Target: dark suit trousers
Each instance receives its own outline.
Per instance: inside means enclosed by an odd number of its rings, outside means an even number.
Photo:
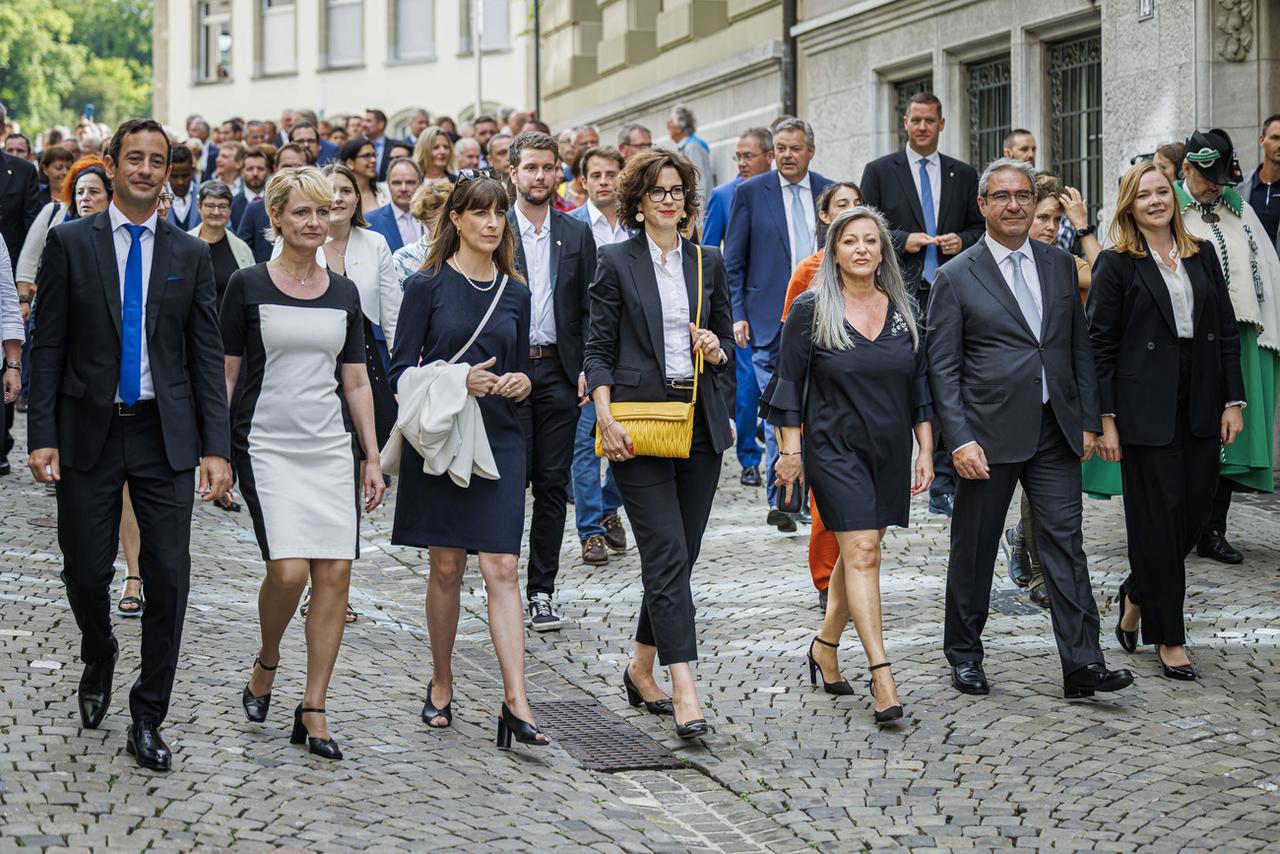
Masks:
[[[139,568],[148,605],[141,619],[141,672],[130,693],[130,708],[133,720],[161,724],[166,717],[176,670],[189,588],[190,568],[190,535],[194,488],[192,471],[174,471],[167,462],[158,412],[142,415],[113,417],[102,454],[93,469],[79,470],[63,466],[57,490],[59,544],[64,556],[63,578],[71,606],[82,635],[80,657],[85,662],[103,661],[112,655],[111,594],[124,484],[128,483],[141,534]]]
[[[933,436],[934,442],[933,461],[935,476],[929,488],[929,494],[931,498],[955,494],[957,478],[951,453],[942,434],[940,422],[936,418],[933,422]],[[927,307],[932,288],[927,284],[921,284],[915,295],[920,306]]]
[[[574,437],[580,412],[576,386],[569,381],[559,357],[530,360],[532,390],[526,405],[519,408],[526,441],[529,481],[532,485],[533,505],[530,532],[527,596],[537,592],[553,593],[558,572],[560,551],[564,536]]]
[[[635,637],[636,642],[656,647],[659,663],[664,666],[697,660],[697,647],[694,606],[691,588],[691,572],[698,556],[719,480],[723,455],[714,451],[700,411],[696,417],[692,449],[689,459],[639,457],[612,466],[641,560],[643,592]]]
[[[1143,644],[1184,645],[1185,558],[1198,542],[1218,485],[1219,437],[1198,438],[1191,434],[1186,399],[1190,348],[1184,345],[1182,352],[1183,382],[1180,389],[1173,442],[1161,447],[1124,445],[1121,467],[1131,575],[1121,588],[1131,601],[1141,606]]]
[[[1039,443],[1035,454],[1023,463],[990,465],[990,480],[958,479],[952,529],[946,596],[944,650],[951,665],[983,660],[982,634],[988,614],[994,563],[1004,522],[1016,484],[1020,482],[1029,499],[1035,518],[1035,539],[1050,601],[1051,617],[1064,675],[1104,659],[1099,642],[1099,616],[1091,591],[1081,529],[1082,512],[1080,459],[1074,454],[1048,405],[1042,409]]]

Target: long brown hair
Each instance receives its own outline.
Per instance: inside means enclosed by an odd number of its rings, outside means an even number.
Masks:
[[[356,195],[354,211],[350,223],[352,227],[367,228],[369,224],[363,214],[361,190],[358,176],[348,167],[340,163],[330,163],[321,169],[321,174],[327,179],[336,174],[345,178],[352,184]]]
[[[1115,250],[1138,258],[1147,257],[1146,243],[1136,222],[1133,211],[1142,178],[1147,174],[1154,172],[1168,182],[1167,176],[1151,161],[1144,161],[1131,166],[1121,178],[1116,206],[1109,232],[1110,239]],[[1187,232],[1172,183],[1169,188],[1174,191],[1170,229],[1174,239],[1176,252],[1180,258],[1187,258],[1196,254],[1201,240]]]
[[[422,269],[438,274],[447,259],[457,252],[461,242],[459,233],[450,216],[454,211],[460,215],[472,210],[496,210],[504,216],[504,231],[500,242],[493,255],[493,261],[499,272],[517,281],[525,282],[515,267],[515,240],[513,230],[505,218],[509,205],[506,187],[497,179],[484,177],[460,179],[451,192],[446,203],[437,215],[437,227]]]

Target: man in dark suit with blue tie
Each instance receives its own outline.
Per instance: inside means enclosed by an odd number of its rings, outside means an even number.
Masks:
[[[831,181],[808,168],[815,153],[814,133],[808,123],[799,119],[788,119],[778,123],[773,130],[775,172],[766,172],[743,182],[735,194],[723,251],[733,306],[735,340],[739,346],[751,345],[751,356],[758,387],[763,391],[772,375],[780,341],[781,319],[787,284],[796,265],[815,251],[816,199]],[[778,452],[772,426],[765,423],[766,455],[765,481],[770,509],[767,522],[785,531],[795,531],[795,520],[777,509],[777,489],[772,473]]]
[[[863,173],[861,188],[866,205],[879,209],[887,218],[905,281],[918,298],[922,311],[928,307],[928,293],[939,266],[976,242],[985,228],[977,200],[977,175],[972,166],[938,152],[939,136],[945,126],[940,100],[931,93],[920,93],[912,97],[903,120],[908,136],[907,148],[869,162]],[[955,475],[942,436],[935,433],[935,479],[930,487],[930,512],[951,516],[954,501]]]
[[[86,666],[79,683],[78,706],[84,727],[98,728],[109,709],[113,674],[119,648],[111,627],[111,590],[124,485],[128,485],[141,532],[140,570],[148,600],[142,623],[141,673],[131,692],[127,749],[143,767],[167,771],[172,757],[158,730],[167,714],[177,663],[189,585],[193,471],[200,469],[196,487],[206,502],[222,496],[230,486],[229,418],[211,258],[207,245],[157,217],[156,204],[170,172],[171,147],[163,128],[151,119],[136,119],[120,125],[104,158],[115,188],[112,204],[103,212],[50,230],[37,279],[39,294],[39,333],[32,342],[29,405],[29,468],[40,483],[57,483],[58,537],[64,564],[62,578],[81,635],[79,652]]]

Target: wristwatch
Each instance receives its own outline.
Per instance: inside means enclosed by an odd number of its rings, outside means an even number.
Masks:
[[[21,371],[22,365],[21,361],[9,360],[5,360],[5,370],[16,370]]]
[[[1076,230],[1076,235],[1081,238],[1092,235],[1097,231],[1096,226],[1091,225]]]

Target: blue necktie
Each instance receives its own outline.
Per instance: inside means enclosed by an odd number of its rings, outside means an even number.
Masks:
[[[806,258],[813,253],[813,237],[809,230],[805,213],[805,207],[801,195],[801,186],[797,184],[789,184],[792,195],[791,203],[793,235],[796,257],[792,259],[793,264],[798,264],[800,260]]]
[[[1042,315],[1036,304],[1028,283],[1022,270],[1022,262],[1026,256],[1020,251],[1015,251],[1008,256],[1013,266],[1013,288],[1016,299],[1026,321],[1038,341],[1041,335]],[[1047,377],[1042,366],[1042,403],[1048,403]]]
[[[141,239],[146,226],[125,224],[125,228],[130,232],[131,242],[125,267],[122,319],[121,362],[119,385],[120,399],[127,405],[133,405],[140,398],[143,296],[143,273]]]
[[[926,234],[935,238],[937,231],[936,220],[933,203],[933,194],[927,168],[927,158],[921,158],[919,163],[921,204]],[[932,284],[938,265],[938,250],[936,245],[930,244],[925,249],[922,277],[925,282]]]

